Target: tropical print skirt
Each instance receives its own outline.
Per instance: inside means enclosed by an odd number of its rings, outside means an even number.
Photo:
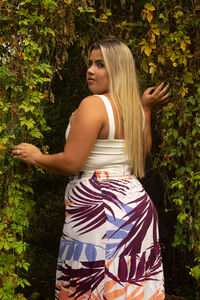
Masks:
[[[107,172],[101,171],[91,175],[81,174],[72,178],[67,187],[65,196],[66,210],[66,217],[60,244],[57,269],[55,298],[60,300],[71,299],[112,300],[116,299],[125,300],[164,300],[164,284],[162,262],[158,233],[158,221],[156,209],[153,203],[138,180],[133,176],[115,176]]]

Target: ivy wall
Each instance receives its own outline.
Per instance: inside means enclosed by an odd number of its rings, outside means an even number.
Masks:
[[[165,265],[167,292],[185,296],[189,299],[198,299],[198,293],[200,274],[200,166],[200,136],[199,132],[200,118],[200,86],[199,82],[200,70],[200,7],[198,1],[170,0],[135,1],[127,0],[119,1],[26,0],[22,1],[2,0],[0,4],[1,11],[0,22],[0,88],[0,191],[1,195],[0,208],[0,299],[26,299],[30,290],[39,289],[49,298],[54,285],[53,279],[60,234],[64,216],[63,195],[67,179],[47,174],[39,169],[13,161],[11,151],[14,145],[23,141],[33,143],[41,148],[46,154],[61,151],[64,144],[64,133],[69,116],[81,100],[88,92],[85,82],[85,64],[88,48],[95,40],[108,37],[115,37],[123,40],[131,49],[136,61],[142,92],[147,86],[158,85],[161,81],[170,82],[170,102],[154,111],[152,122],[154,143],[151,156],[147,162],[147,171],[144,183],[156,205],[160,215],[161,241]],[[184,283],[174,282],[177,278],[186,278],[192,288],[184,291]],[[51,257],[49,248],[53,248]],[[178,258],[178,264],[173,260]]]

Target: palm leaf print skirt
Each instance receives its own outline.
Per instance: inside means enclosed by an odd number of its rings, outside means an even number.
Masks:
[[[56,286],[55,299],[63,300],[67,299],[116,300],[160,300],[164,299],[164,285],[162,261],[158,235],[158,221],[156,209],[153,203],[138,180],[133,176],[115,176],[107,172],[97,171],[90,175],[84,173],[77,176],[72,177],[66,189],[65,197],[66,209],[66,217],[60,244],[56,278]]]

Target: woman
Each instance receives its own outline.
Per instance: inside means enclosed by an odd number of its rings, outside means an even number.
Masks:
[[[14,158],[33,164],[48,171],[61,174],[72,174],[65,193],[66,217],[60,244],[60,248],[57,268],[56,291],[55,299],[164,299],[162,260],[158,238],[157,215],[154,205],[136,177],[144,177],[145,154],[150,151],[152,143],[150,121],[151,109],[160,103],[164,103],[168,99],[167,88],[162,82],[154,91],[153,87],[146,90],[141,101],[139,95],[134,62],[131,52],[125,44],[117,40],[105,40],[93,45],[90,52],[89,66],[86,76],[89,88],[93,95],[82,100],[77,110],[72,114],[66,134],[66,141],[64,152],[51,155],[45,155],[36,147],[30,144],[23,143],[13,148]]]

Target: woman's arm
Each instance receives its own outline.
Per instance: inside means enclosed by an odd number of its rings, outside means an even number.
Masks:
[[[142,104],[144,111],[146,122],[146,126],[147,130],[146,135],[146,151],[147,155],[150,152],[152,145],[151,122],[151,110],[161,104],[163,104],[167,102],[169,97],[169,93],[167,93],[168,87],[169,89],[169,84],[165,86],[164,87],[164,83],[161,83],[157,88],[153,87],[147,88],[144,93],[142,97]]]
[[[12,157],[14,158],[39,167],[50,172],[63,175],[68,174],[74,174],[78,172],[83,168],[91,150],[105,121],[105,115],[104,106],[97,96],[91,96],[84,99],[77,110],[73,115],[71,119],[71,128],[63,152],[55,154],[49,155],[42,154],[40,150],[35,146],[31,144],[23,143],[15,146],[12,152],[14,156]]]

